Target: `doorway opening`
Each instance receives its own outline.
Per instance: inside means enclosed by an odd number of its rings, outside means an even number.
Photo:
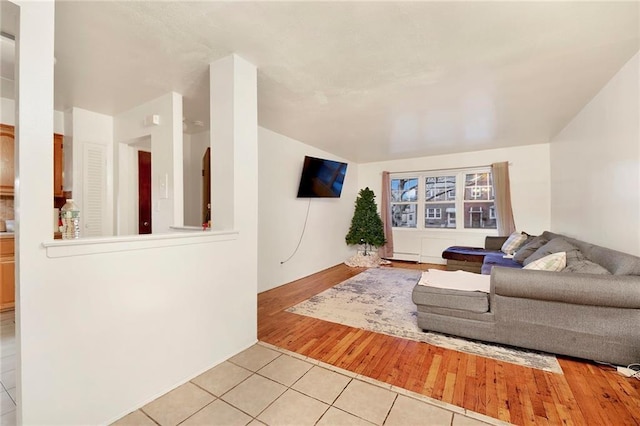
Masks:
[[[205,223],[209,228],[211,225],[211,192],[210,188],[211,180],[211,166],[210,168],[211,161],[210,154],[211,150],[209,146],[205,152],[202,162],[202,221],[203,227]]]
[[[117,235],[129,235],[152,234],[153,203],[152,198],[152,184],[153,168],[151,154],[152,141],[151,136],[147,135],[139,138],[118,143],[117,190]]]
[[[139,150],[138,153],[138,234],[151,234],[152,230],[152,225],[151,178],[151,168],[152,164],[151,159],[151,152]]]

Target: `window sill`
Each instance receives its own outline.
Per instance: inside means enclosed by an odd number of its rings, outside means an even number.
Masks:
[[[239,235],[238,231],[204,231],[200,228],[194,227],[200,232],[192,232],[196,230],[175,228],[177,232],[161,234],[119,236],[75,239],[71,240],[56,240],[46,241],[41,244],[46,250],[47,258],[54,258],[78,256],[127,251],[154,249],[164,247],[191,245],[236,240]]]
[[[464,228],[460,229],[454,228],[413,228],[397,227],[393,227],[391,231],[408,232],[427,232],[450,233],[478,233],[490,235],[494,234],[498,235],[497,229],[481,228]]]

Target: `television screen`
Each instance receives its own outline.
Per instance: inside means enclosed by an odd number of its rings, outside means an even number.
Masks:
[[[302,198],[331,197],[335,198],[340,197],[344,180],[346,174],[347,164],[340,162],[306,156],[304,162],[297,197]]]

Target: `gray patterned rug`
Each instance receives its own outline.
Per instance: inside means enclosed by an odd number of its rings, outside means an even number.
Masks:
[[[416,315],[416,307],[411,298],[412,289],[420,278],[421,271],[397,268],[371,268],[287,310],[289,312],[316,318],[353,327],[427,343],[437,346],[560,374],[562,371],[555,356],[548,354],[474,341],[431,332],[424,332],[417,326]]]

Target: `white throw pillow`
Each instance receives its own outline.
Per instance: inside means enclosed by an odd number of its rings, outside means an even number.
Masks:
[[[544,257],[528,264],[522,269],[535,270],[551,271],[555,272],[562,271],[566,266],[566,252],[557,252]]]
[[[513,255],[527,239],[527,234],[522,233],[518,232],[513,232],[508,238],[502,246],[501,251],[508,255]]]

